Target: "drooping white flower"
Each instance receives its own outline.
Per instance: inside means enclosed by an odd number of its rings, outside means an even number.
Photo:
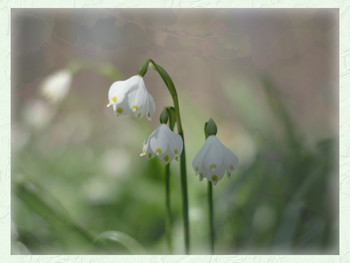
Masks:
[[[65,97],[70,89],[73,77],[72,73],[68,70],[66,69],[62,69],[46,77],[41,85],[41,94],[52,102],[56,103],[62,101]]]
[[[210,181],[215,185],[223,177],[226,171],[228,177],[230,178],[237,168],[238,163],[238,159],[236,155],[219,141],[215,135],[210,135],[207,139],[202,147],[193,160],[192,165],[196,175],[200,174],[199,175],[199,179],[201,182],[205,176]]]
[[[144,142],[143,144],[143,148],[142,152],[139,156],[146,156],[148,160],[152,159],[154,156],[158,156],[158,157],[164,164],[168,164],[170,162],[174,159],[178,160],[178,158],[181,154],[183,149],[183,141],[180,135],[177,134],[170,130],[170,128],[166,124],[162,124],[158,126]]]
[[[112,84],[109,90],[108,95],[109,104],[106,106],[108,107],[112,106],[116,116],[123,115],[133,112],[136,118],[139,119],[145,116],[150,120],[155,112],[155,104],[153,98],[147,90],[142,76],[136,75],[124,81],[117,81]]]

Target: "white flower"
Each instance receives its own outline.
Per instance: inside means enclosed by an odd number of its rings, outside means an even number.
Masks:
[[[227,148],[218,140],[216,136],[213,135],[209,136],[200,150],[193,160],[192,165],[196,175],[200,174],[199,175],[199,180],[202,181],[204,177],[211,181],[215,185],[224,176],[225,170],[230,179],[232,173],[237,169],[238,159],[236,155]]]
[[[181,154],[183,149],[183,141],[180,135],[177,134],[170,130],[170,128],[166,124],[162,124],[154,130],[148,138],[144,141],[143,146],[143,150],[140,156],[146,156],[148,160],[154,158],[152,157],[157,156],[164,164],[168,164],[170,162],[174,159],[178,160],[178,158]]]
[[[53,102],[58,102],[62,101],[67,94],[71,86],[72,81],[73,77],[70,71],[66,69],[62,69],[62,70],[56,72],[45,78],[45,79],[41,85],[41,91],[42,95],[46,97],[48,99]]]
[[[112,106],[114,111],[116,115],[124,115],[129,113],[134,112],[135,117],[139,119],[145,116],[150,120],[155,112],[155,104],[153,98],[149,93],[146,88],[143,78],[138,75],[136,75],[124,81],[117,81],[112,84],[109,90],[108,96],[109,104],[106,106],[108,107]]]

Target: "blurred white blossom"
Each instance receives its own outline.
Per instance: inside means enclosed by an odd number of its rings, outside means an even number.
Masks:
[[[21,124],[20,122],[15,122],[12,124],[11,133],[11,141],[12,151],[16,151],[20,150],[28,143],[30,136],[30,135],[26,126]]]
[[[107,174],[110,176],[118,176],[118,177],[126,175],[127,173],[130,169],[131,161],[130,155],[126,149],[114,149],[106,152],[102,157],[104,166]]]
[[[32,128],[36,129],[40,129],[46,126],[52,119],[55,113],[55,109],[48,104],[47,102],[40,100],[29,100],[25,105],[22,112],[22,115],[25,122],[27,124]]]
[[[108,95],[109,104],[106,106],[108,107],[112,106],[114,112],[116,116],[123,115],[133,112],[135,117],[139,119],[145,116],[150,120],[155,112],[155,104],[153,98],[147,90],[142,76],[136,75],[124,81],[117,81],[112,84],[109,90]]]
[[[63,69],[61,70],[56,72],[52,74],[45,78],[41,85],[41,91],[42,95],[52,102],[57,103],[63,100],[67,94],[71,86],[72,81],[73,77],[72,73],[68,70],[67,69]]]

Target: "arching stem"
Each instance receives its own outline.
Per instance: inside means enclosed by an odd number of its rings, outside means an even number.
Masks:
[[[184,228],[184,236],[185,250],[186,254],[190,253],[189,221],[188,212],[188,204],[187,181],[186,166],[185,145],[184,134],[182,128],[181,118],[177,93],[175,86],[171,78],[167,72],[160,66],[156,64],[153,60],[149,59],[139,66],[138,73],[139,75],[143,76],[146,74],[149,64],[157,71],[166,85],[172,97],[174,105],[176,120],[178,134],[182,137],[183,143],[183,149],[182,153],[180,157],[180,172],[182,196],[182,205]]]

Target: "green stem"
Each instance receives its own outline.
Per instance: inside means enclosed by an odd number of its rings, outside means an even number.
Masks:
[[[213,214],[214,214],[213,209],[213,199],[212,195],[213,195],[212,187],[212,183],[208,180],[208,195],[209,213],[209,219],[210,237],[210,242],[211,254],[214,254],[214,231]]]
[[[80,71],[85,70],[90,70],[94,72],[104,76],[114,81],[121,79],[121,74],[112,64],[106,63],[102,63],[94,61],[88,60],[84,60],[72,59],[66,66],[67,69],[74,75],[78,74]]]
[[[180,159],[181,182],[182,193],[183,211],[184,229],[185,245],[185,249],[187,255],[190,251],[189,246],[189,226],[188,207],[188,203],[187,182],[186,168],[185,151],[185,143],[184,143],[183,148],[183,150]],[[184,142],[184,137],[183,132],[179,133],[182,138]]]
[[[169,254],[172,254],[172,219],[170,203],[170,164],[167,164],[165,168],[165,180],[166,196],[165,201],[166,199],[166,230],[167,242],[168,246]]]
[[[214,242],[215,238],[214,234],[214,225],[213,214],[214,216],[213,207],[213,193],[212,184],[208,179],[208,202],[209,208],[208,212],[209,222],[209,226],[210,244],[211,254],[214,254]],[[211,119],[207,122],[205,123],[204,128],[205,139],[207,139],[209,135],[207,127],[209,122],[209,126],[211,121],[213,120]],[[216,129],[216,124],[215,127]]]
[[[172,97],[174,105],[177,127],[178,134],[182,137],[183,143],[183,149],[182,153],[180,157],[181,185],[182,193],[183,214],[184,228],[184,232],[185,250],[186,254],[189,254],[190,250],[189,228],[188,205],[187,181],[186,168],[185,148],[184,135],[182,128],[181,118],[180,114],[179,105],[177,94],[174,83],[168,73],[160,66],[156,64],[153,60],[149,59],[147,64],[142,65],[148,65],[148,63],[151,63],[156,71],[157,71],[166,85]],[[141,75],[146,73],[147,67]]]

